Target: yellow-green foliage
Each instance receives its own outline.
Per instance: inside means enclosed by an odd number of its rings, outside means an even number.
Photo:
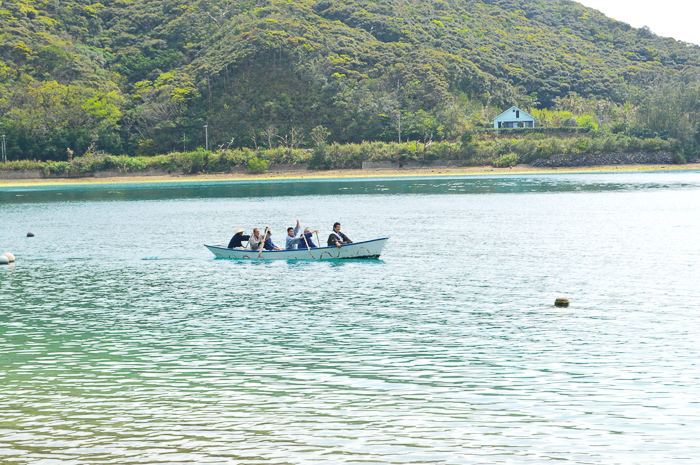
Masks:
[[[502,155],[497,159],[493,161],[493,166],[501,168],[516,166],[519,162],[519,156],[514,153],[507,153],[509,154]]]
[[[97,3],[92,0],[4,0],[0,5],[0,129],[7,133],[10,159],[25,157],[66,161],[67,148],[81,156],[90,147],[112,153],[144,153],[143,141],[153,140],[149,155],[204,146],[203,126],[207,124],[210,147],[251,149],[261,145],[278,150],[270,153],[270,162],[289,162],[300,147],[314,147],[310,132],[321,125],[329,130],[327,159],[346,167],[369,157],[361,141],[409,141],[396,156],[411,159],[456,156],[449,143],[458,140],[465,129],[485,128],[499,112],[515,104],[532,113],[543,127],[582,127],[634,134],[677,138],[690,153],[697,148],[699,103],[693,101],[693,92],[675,92],[691,104],[670,106],[653,96],[660,82],[697,82],[700,49],[661,38],[606,17],[575,2],[552,0],[529,2],[518,0],[454,2],[440,0],[391,3],[386,0],[326,1],[298,0],[175,2],[168,0],[119,0]],[[272,126],[277,133],[268,139],[260,134]]]
[[[256,155],[247,161],[246,167],[246,171],[250,173],[260,173],[265,172],[268,168],[268,161],[259,159]]]

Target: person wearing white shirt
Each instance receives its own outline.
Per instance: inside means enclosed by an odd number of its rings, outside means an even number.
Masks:
[[[300,239],[300,223],[297,218],[296,228],[289,227],[287,231],[288,233],[286,240],[286,244],[285,249],[288,250],[292,249],[296,249]]]

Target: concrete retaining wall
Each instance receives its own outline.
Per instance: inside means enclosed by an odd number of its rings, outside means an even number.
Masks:
[[[76,178],[86,178],[125,177],[148,176],[179,176],[183,175],[182,169],[173,170],[169,171],[161,169],[149,169],[149,170],[133,172],[123,172],[116,170],[105,170],[92,173],[51,175],[45,176],[42,170],[12,171],[0,171],[0,179],[35,179]],[[283,172],[308,171],[308,164],[274,164],[269,167],[268,172]],[[245,167],[232,167],[229,172],[241,174],[246,173]]]
[[[183,170],[169,171],[158,169],[152,169],[150,170],[135,172],[123,172],[116,170],[108,170],[91,173],[75,174],[65,174],[57,175],[51,174],[47,176],[40,170],[14,171],[0,171],[0,179],[48,179],[71,178],[88,178],[93,177],[97,178],[112,177],[158,176],[167,175],[181,175]]]
[[[304,171],[308,171],[308,164],[274,164],[269,166],[268,171],[271,172],[285,172]]]
[[[0,179],[38,179],[44,177],[42,170],[29,170],[27,171],[0,171]]]
[[[104,177],[123,177],[146,176],[182,175],[182,170],[176,170],[168,171],[161,169],[148,169],[150,170],[135,172],[121,172],[117,170],[111,170],[99,171],[94,173],[90,173],[85,176],[88,177],[95,177],[99,178]]]
[[[533,161],[531,165],[537,167],[576,167],[580,166],[613,165],[648,164],[673,164],[673,155],[668,152],[648,152],[646,153],[622,153],[600,154],[565,154],[555,155],[549,158],[543,158]]]
[[[287,172],[308,171],[308,164],[273,164],[268,166],[267,172]],[[229,172],[237,174],[243,174],[247,173],[246,167],[241,166],[238,166],[230,168]]]
[[[453,160],[433,160],[424,162],[420,161],[393,162],[389,161],[371,162],[362,162],[362,170],[389,170],[408,169],[431,168],[459,167],[461,162]]]

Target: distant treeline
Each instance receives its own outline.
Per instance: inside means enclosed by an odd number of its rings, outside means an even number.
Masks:
[[[404,143],[388,142],[368,142],[357,144],[321,143],[313,149],[288,149],[284,148],[264,149],[227,149],[208,151],[202,149],[192,152],[174,152],[163,155],[128,157],[95,152],[67,161],[14,161],[0,165],[0,171],[42,170],[45,175],[68,175],[78,176],[101,171],[116,171],[126,173],[136,173],[151,170],[161,170],[167,172],[182,172],[186,174],[226,172],[242,168],[251,173],[265,172],[272,164],[308,164],[309,168],[315,170],[346,169],[360,169],[364,161],[389,161],[393,162],[447,160],[457,160],[461,166],[477,166],[492,165],[498,167],[512,166],[559,154],[600,153],[678,152],[680,141],[673,139],[643,138],[601,133],[596,131],[587,136],[578,136],[564,139],[536,133],[527,134],[521,138],[486,138],[484,134],[468,135],[460,142],[440,142],[424,143],[417,141]],[[676,155],[676,162],[686,162],[682,155]]]

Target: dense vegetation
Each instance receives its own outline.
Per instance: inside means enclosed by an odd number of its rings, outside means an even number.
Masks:
[[[647,28],[635,29],[568,0],[517,1],[513,0],[299,0],[199,0],[186,4],[169,0],[108,0],[102,1],[13,0],[0,2],[0,132],[7,134],[8,158],[65,161],[88,152],[147,156],[176,151],[191,151],[205,145],[203,125],[207,125],[209,144],[218,154],[259,151],[258,161],[273,158],[261,153],[301,153],[302,148],[333,150],[339,142],[365,148],[363,141],[409,141],[395,146],[453,146],[464,152],[463,134],[488,126],[489,120],[514,103],[533,113],[544,127],[577,126],[595,129],[592,141],[609,138],[639,140],[659,138],[686,157],[696,157],[700,136],[697,116],[700,111],[700,47],[653,35]]]
[[[313,149],[287,149],[281,147],[255,150],[250,148],[209,151],[202,149],[192,152],[174,152],[164,155],[130,157],[93,153],[67,161],[50,161],[46,162],[22,160],[0,164],[0,171],[42,170],[45,175],[61,175],[80,176],[102,171],[112,171],[124,173],[138,173],[153,169],[165,172],[190,174],[199,173],[217,173],[238,170],[244,170],[251,173],[264,172],[274,164],[308,164],[310,168],[318,170],[337,169],[361,169],[363,161],[388,161],[395,162],[445,160],[455,161],[462,166],[492,165],[498,167],[506,167],[560,154],[588,154],[646,152],[677,152],[678,141],[658,138],[641,138],[596,132],[584,135],[574,132],[563,138],[561,133],[550,135],[523,130],[516,132],[518,137],[505,138],[483,133],[470,137],[471,141],[426,143],[368,142],[357,144],[322,144]]]

